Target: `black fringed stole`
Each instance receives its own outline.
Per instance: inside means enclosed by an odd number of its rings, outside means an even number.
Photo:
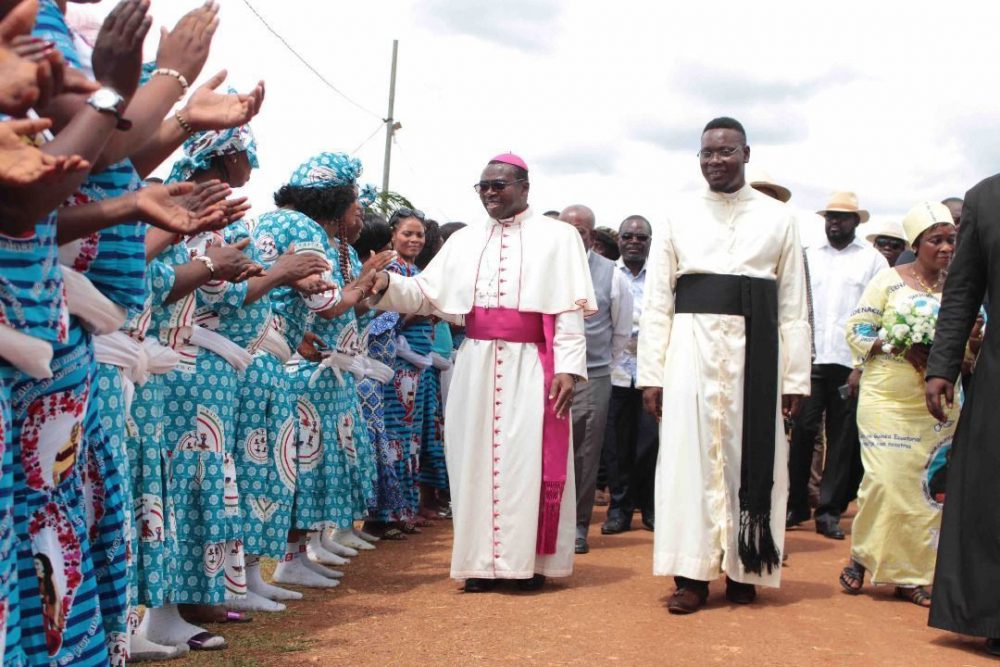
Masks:
[[[779,343],[777,303],[777,286],[774,280],[734,275],[691,274],[678,277],[676,286],[675,313],[699,313],[743,316],[746,322],[746,351],[744,369],[744,385],[741,481],[739,492],[740,522],[738,541],[739,556],[747,572],[762,574],[765,567],[769,573],[781,564],[780,554],[770,530],[771,498],[775,449],[778,384]]]

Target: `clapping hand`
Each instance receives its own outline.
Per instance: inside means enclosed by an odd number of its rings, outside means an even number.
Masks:
[[[321,278],[322,274],[330,269],[329,261],[318,253],[308,252],[296,253],[293,243],[275,262],[269,270],[280,272],[283,284],[290,285],[307,294],[314,294],[323,292],[337,287],[331,283]]]
[[[92,57],[92,65],[96,79],[106,86],[110,87],[127,99],[131,98],[137,90],[142,66],[142,46],[151,24],[152,18],[148,16],[149,0],[122,0],[106,18],[97,37]]]
[[[246,124],[256,116],[262,105],[265,93],[264,84],[261,80],[249,94],[225,94],[215,91],[225,81],[227,74],[226,70],[222,70],[197,89],[180,112],[195,131],[213,130],[223,130],[240,126]]]
[[[161,29],[161,37],[156,59],[157,67],[175,70],[186,78],[188,82],[193,82],[201,72],[208,57],[212,39],[219,23],[218,15],[219,7],[214,1],[208,0],[201,6],[187,13],[178,21],[173,30]]]
[[[211,240],[206,247],[205,253],[212,261],[215,267],[215,278],[229,282],[237,283],[262,274],[264,270],[262,266],[250,260],[242,251],[250,244],[250,238],[246,237],[231,245],[223,246],[216,245]]]
[[[49,128],[52,122],[47,119],[28,119],[0,122],[0,184],[14,186],[24,186],[39,183],[54,182],[67,175],[90,169],[90,163],[79,156],[52,156],[44,153],[23,139]]]
[[[152,184],[135,193],[138,215],[141,220],[166,231],[186,236],[194,235],[202,232],[222,229],[230,224],[227,209],[227,198],[231,192],[230,187],[216,181],[203,184],[185,182],[166,184]]]

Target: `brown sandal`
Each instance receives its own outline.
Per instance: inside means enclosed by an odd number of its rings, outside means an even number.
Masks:
[[[923,586],[897,586],[895,590],[895,597],[908,601],[922,608],[929,608],[931,605],[931,593]]]
[[[864,584],[865,568],[855,561],[851,560],[850,564],[843,569],[839,577],[839,582],[846,593],[853,595],[859,595]]]

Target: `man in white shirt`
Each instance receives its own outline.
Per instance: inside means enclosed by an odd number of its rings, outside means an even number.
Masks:
[[[826,208],[818,212],[825,220],[826,242],[806,249],[813,309],[815,357],[811,375],[811,392],[796,420],[789,459],[789,478],[790,482],[787,526],[793,526],[809,519],[808,484],[814,443],[825,413],[827,454],[815,516],[817,532],[831,539],[844,540],[844,534],[839,525],[840,517],[855,496],[862,472],[856,417],[857,401],[857,376],[849,383],[853,368],[852,357],[845,338],[846,321],[871,279],[889,265],[882,254],[856,237],[857,226],[868,220],[868,212],[859,208],[856,194],[849,192],[833,193]]]
[[[613,262],[593,251],[595,216],[591,209],[582,205],[572,205],[563,210],[559,219],[577,228],[587,253],[590,272],[599,311],[586,319],[587,371],[588,381],[577,386],[572,405],[572,424],[577,503],[575,552],[580,555],[589,552],[587,536],[593,511],[597,478],[611,394],[611,368],[622,352],[632,332],[633,300],[631,291]]]
[[[611,403],[605,435],[606,447],[610,447],[615,463],[611,468],[609,479],[611,495],[607,519],[601,529],[602,534],[616,534],[630,530],[634,510],[640,510],[643,526],[650,530],[654,529],[654,475],[658,450],[658,429],[655,419],[643,409],[642,390],[636,387],[639,322],[642,311],[646,273],[646,263],[652,241],[652,227],[643,216],[633,215],[623,220],[619,232],[619,247],[622,255],[616,263],[617,270],[631,289],[633,300],[633,323],[631,336],[618,363],[613,367],[611,377],[612,386]]]

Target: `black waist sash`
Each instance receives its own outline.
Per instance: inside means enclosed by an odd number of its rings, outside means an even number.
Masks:
[[[769,573],[782,563],[770,529],[771,499],[776,436],[776,418],[778,387],[779,343],[776,281],[735,275],[691,274],[678,277],[676,287],[675,312],[744,316],[746,324],[746,350],[744,368],[744,386],[740,502],[739,555],[746,571],[762,575],[765,566]]]

